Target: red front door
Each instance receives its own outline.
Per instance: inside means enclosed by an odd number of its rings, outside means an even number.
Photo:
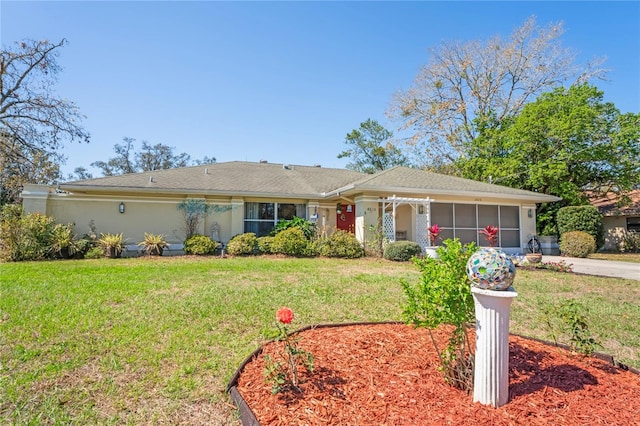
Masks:
[[[355,205],[342,205],[341,213],[337,213],[336,223],[337,221],[337,228],[343,230],[347,231],[351,233],[355,233]]]

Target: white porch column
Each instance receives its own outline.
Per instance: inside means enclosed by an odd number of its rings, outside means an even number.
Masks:
[[[507,403],[509,398],[509,328],[510,306],[517,293],[512,287],[504,291],[490,290],[472,287],[471,291],[474,298],[476,319],[476,347],[474,381],[474,392],[473,401],[486,405],[491,405],[495,407],[499,407]]]
[[[358,196],[354,198],[355,204],[355,212],[356,216],[355,223],[355,234],[357,239],[362,243],[364,243],[373,239],[373,233],[367,231],[372,226],[377,227],[380,213],[378,207],[378,197],[374,196]]]

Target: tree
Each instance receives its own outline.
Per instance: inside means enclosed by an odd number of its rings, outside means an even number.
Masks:
[[[640,180],[640,114],[621,114],[614,105],[603,101],[603,92],[587,83],[566,88],[561,87],[542,95],[535,101],[526,105],[520,114],[502,122],[475,120],[479,135],[469,146],[469,158],[459,158],[456,163],[466,178],[503,184],[507,186],[563,197],[561,202],[542,205],[538,212],[539,233],[555,233],[555,212],[562,206],[588,204],[588,193],[600,195],[615,192],[622,195],[635,187]]]
[[[217,160],[213,157],[205,157],[201,160],[196,160],[191,162],[190,156],[186,153],[182,153],[175,155],[173,152],[175,148],[162,144],[158,144],[152,145],[143,140],[141,150],[137,153],[134,146],[135,138],[123,137],[124,144],[115,144],[114,147],[115,156],[106,161],[98,161],[91,163],[91,166],[101,169],[104,176],[112,176],[130,173],[168,169],[188,166],[192,164],[196,165],[213,164]]]
[[[80,125],[83,117],[74,103],[56,96],[53,89],[60,69],[57,63],[58,49],[68,43],[64,39],[57,43],[45,41],[26,40],[16,43],[13,49],[3,47],[0,51],[0,135],[0,173],[3,177],[2,184],[2,201],[14,201],[20,191],[16,189],[25,182],[53,183],[59,176],[58,164],[64,162],[64,157],[57,152],[65,142],[89,142],[89,135]],[[8,188],[5,176],[14,176]],[[13,173],[18,170],[21,174],[19,178]]]
[[[84,167],[76,167],[73,173],[68,175],[67,179],[70,180],[82,180],[93,179],[93,175]]]
[[[422,156],[419,160],[426,165],[433,163],[450,163],[460,157],[469,157],[468,146],[478,135],[474,120],[492,120],[498,123],[518,114],[526,104],[540,94],[564,83],[582,83],[594,77],[602,76],[605,71],[599,68],[600,61],[580,67],[574,65],[575,53],[561,46],[560,38],[564,31],[561,23],[552,24],[545,28],[540,28],[532,17],[512,33],[509,39],[503,41],[498,35],[486,41],[471,41],[464,43],[446,42],[431,51],[431,61],[421,69],[410,88],[395,95],[388,112],[388,116],[401,122],[401,128],[413,132],[408,141],[410,145],[418,147]]]
[[[201,159],[197,159],[193,160],[193,165],[202,165],[215,164],[217,161],[215,157],[210,157],[206,156]]]
[[[350,148],[344,151],[337,156],[339,158],[350,158],[351,162],[346,165],[347,169],[372,174],[392,167],[398,165],[403,165],[407,164],[407,159],[402,153],[391,141],[393,133],[383,127],[375,120],[367,119],[365,122],[361,123],[359,129],[355,129],[346,135],[345,142]]]
[[[168,169],[180,167],[185,167],[189,165],[190,157],[187,153],[181,153],[175,156],[173,153],[174,148],[166,145],[160,144],[151,145],[143,141],[141,152],[135,154],[136,162],[136,166],[143,171],[150,171]]]
[[[22,188],[25,183],[43,184],[49,184],[57,181],[62,177],[60,169],[58,156],[38,149],[33,150],[18,143],[14,138],[0,136],[0,146],[14,155],[0,155],[0,205],[7,203],[12,203],[18,201]]]

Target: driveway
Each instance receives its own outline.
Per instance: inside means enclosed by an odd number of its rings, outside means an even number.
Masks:
[[[604,260],[576,258],[570,257],[543,255],[542,262],[556,262],[563,261],[569,264],[573,264],[573,271],[577,273],[600,276],[625,278],[640,281],[640,263],[625,262]]]

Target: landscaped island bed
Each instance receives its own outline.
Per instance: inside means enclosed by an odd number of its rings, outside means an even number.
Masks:
[[[593,357],[586,358],[561,348],[517,336],[510,336],[510,401],[498,409],[472,402],[473,396],[447,385],[438,369],[438,359],[427,331],[402,324],[370,324],[311,329],[301,332],[299,346],[315,356],[315,372],[305,374],[301,392],[290,391],[272,394],[271,385],[264,380],[264,355],[276,356],[280,342],[264,344],[262,353],[246,365],[239,376],[237,389],[262,425],[443,425],[447,424],[464,425],[538,425],[559,424],[568,426],[589,424],[626,425],[637,424],[640,414],[640,375],[614,366],[611,362]],[[439,329],[434,332],[443,347],[448,334]]]

